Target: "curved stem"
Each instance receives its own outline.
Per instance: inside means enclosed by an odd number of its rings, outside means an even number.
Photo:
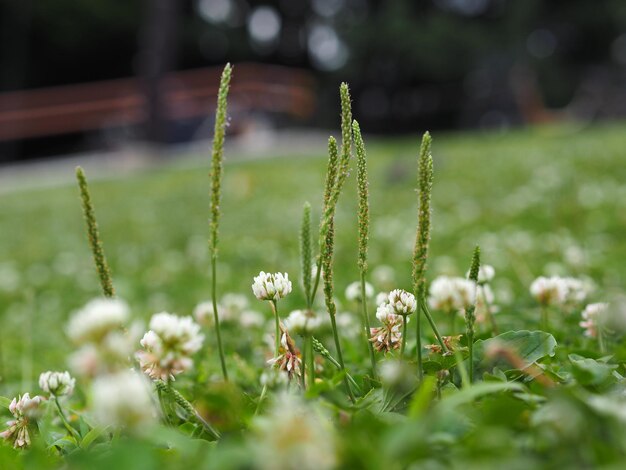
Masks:
[[[360,275],[361,303],[365,327],[366,339],[368,346],[370,356],[370,360],[372,368],[372,372],[373,378],[376,378],[377,374],[376,358],[372,342],[369,340],[371,333],[368,311],[367,306],[367,302],[365,294],[365,272],[361,270]]]
[[[448,348],[445,345],[430,312],[423,299],[419,299],[421,300],[421,307],[435,335],[437,340],[444,351],[447,351]]]
[[[312,305],[316,295],[320,280],[321,276],[321,256],[318,256],[318,259],[316,265],[317,269],[316,270],[316,275],[314,285],[312,290],[311,290],[309,303]]]
[[[341,372],[346,372],[339,338],[336,323],[335,315],[330,315],[331,322],[334,339],[335,344],[337,353],[337,357]],[[351,401],[354,403],[355,399],[349,382],[345,376],[344,379],[344,383]]]
[[[214,318],[215,327],[217,339],[218,348],[220,359],[223,376],[225,381],[228,381],[228,375],[226,366],[224,353],[222,344],[220,327],[217,304],[217,299],[216,264],[217,258],[214,254],[211,259],[212,281],[212,299]]]
[[[77,441],[78,444],[80,441],[80,436],[77,430],[72,427],[65,416],[65,415],[59,402],[57,397],[55,395],[54,400],[59,416],[64,426]]]

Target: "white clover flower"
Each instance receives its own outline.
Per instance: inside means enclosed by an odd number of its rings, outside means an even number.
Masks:
[[[380,362],[379,375],[382,383],[387,386],[392,387],[409,387],[415,383],[415,377],[409,365],[405,361],[394,359],[391,359]]]
[[[152,378],[166,381],[191,368],[193,364],[191,356],[200,350],[205,336],[200,333],[200,326],[190,317],[181,317],[165,312],[154,314],[150,322],[150,330],[146,332],[140,342],[144,349],[137,352],[136,356],[143,371]]]
[[[100,376],[94,380],[92,387],[93,410],[98,421],[104,425],[108,425],[118,428],[126,428],[132,431],[139,432],[156,423],[157,411],[154,405],[150,384],[140,375],[133,371],[128,370],[113,374]]]
[[[336,448],[333,428],[329,419],[323,413],[321,409],[309,402],[305,402],[293,394],[284,393],[277,395],[267,415],[256,417],[253,423],[254,437],[252,443],[255,454],[255,462],[263,470],[330,470],[337,466]]]
[[[598,319],[600,316],[605,314],[608,308],[608,303],[595,303],[587,305],[581,315],[583,319],[579,324],[585,330],[584,335],[593,338],[597,337]]]
[[[96,342],[100,340],[108,333],[113,330],[122,328],[129,317],[129,309],[126,303],[119,299],[99,298],[91,301],[80,310],[71,318],[67,328],[67,333],[71,340],[78,344],[83,344],[91,341]]]
[[[389,292],[380,292],[376,295],[375,300],[375,304],[378,306],[388,302],[388,300]]]
[[[378,320],[382,323],[384,323],[391,316],[395,315],[395,312],[393,307],[387,302],[385,302],[377,307],[376,316]]]
[[[561,305],[566,301],[568,292],[568,285],[562,280],[564,279],[557,276],[553,276],[549,278],[541,276],[533,281],[530,287],[530,292],[539,303],[543,305]]]
[[[584,281],[574,278],[570,277],[566,277],[561,280],[566,286],[565,303],[577,305],[582,304],[585,300],[588,294],[588,288]]]
[[[289,281],[287,273],[276,273],[272,274],[261,271],[258,276],[254,277],[254,282],[252,285],[252,289],[255,296],[260,300],[272,300],[276,301],[283,298],[291,292],[292,288],[292,283]]]
[[[241,327],[246,328],[258,328],[262,327],[265,323],[265,318],[261,312],[250,310],[246,310],[241,313],[239,319],[239,323]]]
[[[395,314],[402,315],[408,315],[416,311],[417,305],[416,299],[414,295],[403,290],[399,289],[395,289],[389,293],[388,300],[389,304],[393,310]]]
[[[194,309],[193,312],[193,316],[199,324],[204,325],[212,325],[214,321],[213,305],[211,300],[200,302]],[[225,320],[223,308],[218,304],[218,317],[220,322]]]
[[[48,371],[41,374],[39,378],[39,385],[42,390],[56,397],[63,396],[69,396],[73,394],[75,383],[75,379],[71,377],[68,371],[62,372]]]
[[[457,277],[439,276],[431,283],[429,291],[429,304],[431,308],[451,313],[466,309],[474,304],[476,297],[476,285],[473,281],[463,278]]]
[[[288,316],[285,321],[286,326],[290,332],[303,336],[307,336],[319,330],[322,325],[322,319],[312,311],[294,310]]]
[[[402,336],[401,329],[404,319],[409,320],[406,316],[397,315],[393,307],[388,303],[379,306],[376,313],[377,319],[382,323],[382,327],[370,328],[370,336],[369,341],[372,342],[375,349],[380,352],[388,352],[399,347],[401,343]]]
[[[359,281],[352,283],[348,285],[345,292],[345,296],[347,300],[352,301],[362,301],[361,285]],[[365,285],[365,296],[368,300],[374,296],[374,289],[372,285],[366,282]]]
[[[249,307],[249,303],[247,297],[241,294],[233,293],[226,293],[222,298],[220,304],[229,312],[230,316],[234,317],[238,317],[245,309]]]
[[[14,419],[7,421],[6,424],[9,427],[4,431],[0,433],[0,438],[10,441],[14,447],[22,449],[28,447],[31,443],[31,441],[28,427],[30,422],[38,416],[39,412],[39,406],[44,399],[40,396],[30,397],[28,392],[16,398],[13,398],[9,406],[9,412],[13,415]]]

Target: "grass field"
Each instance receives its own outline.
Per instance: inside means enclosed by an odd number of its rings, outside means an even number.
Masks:
[[[616,123],[579,131],[573,128],[557,127],[498,133],[435,134],[433,152],[435,161],[434,228],[429,275],[466,272],[474,244],[482,246],[484,262],[494,265],[498,273],[494,282],[500,323],[517,328],[537,318],[527,287],[534,277],[548,272],[588,277],[599,286],[594,296],[603,300],[622,287],[626,269],[626,240],[623,235],[626,224],[626,126]],[[0,313],[4,327],[0,331],[2,395],[16,393],[18,381],[35,380],[39,370],[62,368],[70,348],[64,336],[64,325],[69,314],[100,293],[88,249],[76,187],[69,185],[51,189],[20,191],[0,195]],[[208,155],[206,165],[191,168],[173,164],[112,179],[92,181],[91,189],[106,250],[119,296],[129,301],[136,317],[145,319],[161,309],[189,315],[196,304],[209,297],[207,242],[208,226]],[[289,272],[294,280],[298,280],[298,233],[302,203],[310,201],[318,218],[326,159],[324,153],[307,156],[227,161],[225,173],[218,291],[246,293],[255,308],[270,314],[250,293],[251,278],[261,270]],[[397,286],[410,288],[410,261],[416,223],[416,158],[420,140],[416,136],[397,139],[368,139],[372,225],[370,266],[388,265],[394,268]],[[352,177],[341,199],[337,222],[337,292],[358,278],[356,255],[355,183]],[[285,301],[284,310],[301,305],[299,289]],[[215,355],[206,364],[212,372],[219,370]]]

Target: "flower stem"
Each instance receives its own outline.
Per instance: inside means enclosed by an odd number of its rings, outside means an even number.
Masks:
[[[275,358],[279,357],[280,347],[280,338],[281,334],[280,327],[280,321],[278,313],[277,304],[276,300],[271,300],[270,303],[271,304],[275,319]]]
[[[64,426],[77,441],[77,443],[80,442],[80,436],[76,429],[73,428],[68,421],[56,396],[55,395],[54,400],[59,416]]]
[[[217,302],[216,271],[217,257],[215,253],[211,259],[212,283],[212,300],[215,326],[217,342],[223,376],[225,381],[228,381],[228,375],[225,360],[221,337],[220,323],[219,320]]]
[[[345,366],[342,353],[336,322],[335,316],[333,313],[330,317],[332,328],[335,345],[337,353],[338,363],[342,372],[346,372]],[[355,398],[346,375],[344,378],[344,382],[350,399],[354,404]]]
[[[421,307],[435,335],[437,340],[444,351],[447,351],[448,348],[445,345],[430,312],[423,299],[421,299]]]
[[[305,348],[308,348],[307,358],[309,363],[307,368],[308,374],[309,388],[313,385],[315,381],[315,357],[314,353],[312,336],[307,336],[305,340]]]
[[[365,272],[362,270],[360,273],[361,303],[365,327],[366,339],[368,345],[372,370],[372,374],[374,379],[376,378],[377,374],[376,358],[372,342],[369,340],[371,333],[368,310],[367,307],[367,302],[365,294]]]
[[[406,345],[407,327],[407,317],[408,316],[404,315],[402,316],[403,320],[402,336],[401,349],[401,357],[404,357],[405,349]]]
[[[421,308],[416,308],[416,322],[417,358],[418,376],[418,380],[421,382],[423,378],[422,352],[421,331]],[[420,306],[424,301],[420,298],[418,301]]]

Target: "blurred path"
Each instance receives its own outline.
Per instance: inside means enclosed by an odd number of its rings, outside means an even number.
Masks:
[[[116,151],[88,153],[0,165],[0,194],[11,192],[64,185],[74,183],[74,170],[77,165],[83,166],[91,179],[107,179],[152,168],[164,167],[179,168],[209,167],[212,141],[206,140],[183,145],[171,146],[163,149],[135,146]],[[225,162],[273,158],[323,156],[326,152],[326,146],[329,132],[322,130],[304,130],[296,129],[276,131],[267,129],[256,129],[227,140]]]

